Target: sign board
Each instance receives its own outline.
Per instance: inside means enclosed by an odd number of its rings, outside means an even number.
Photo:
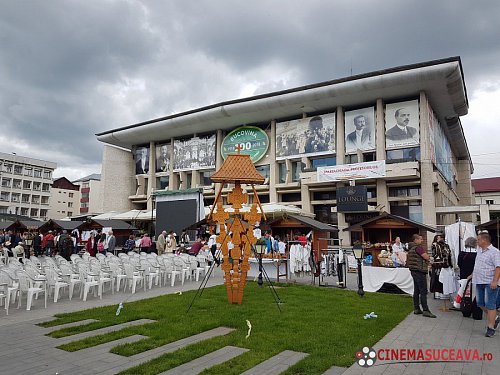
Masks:
[[[259,161],[262,157],[266,155],[269,145],[269,138],[265,131],[257,127],[251,126],[242,126],[230,132],[223,140],[221,148],[221,153],[224,159],[226,159],[228,155],[236,153],[236,146],[240,145],[240,153],[249,155],[253,163]]]
[[[317,169],[317,182],[330,182],[354,180],[369,179],[381,178],[386,176],[386,169],[385,160],[380,161],[368,162],[361,163],[340,165],[335,166],[319,167]]]
[[[368,211],[367,192],[367,186],[349,186],[347,187],[341,187],[337,188],[337,212],[363,212]]]

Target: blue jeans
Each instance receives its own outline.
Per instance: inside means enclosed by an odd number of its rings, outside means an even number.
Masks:
[[[480,307],[484,307],[489,310],[496,310],[497,306],[497,300],[499,288],[493,289],[490,286],[490,284],[476,284],[476,295],[477,305]]]

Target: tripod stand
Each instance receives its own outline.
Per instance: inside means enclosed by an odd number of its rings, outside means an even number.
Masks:
[[[282,302],[278,294],[265,269],[262,265],[262,254],[258,254],[259,258],[259,278],[258,282],[259,286],[262,286],[262,274],[264,275],[265,279],[270,285],[270,287],[271,293],[276,304],[280,312],[281,312],[280,304],[282,303]],[[253,248],[255,254],[255,247],[254,249]]]

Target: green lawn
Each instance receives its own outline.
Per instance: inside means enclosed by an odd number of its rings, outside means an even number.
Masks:
[[[367,293],[362,299],[353,291],[330,288],[321,288],[304,285],[281,285],[277,291],[283,302],[280,313],[268,288],[259,288],[256,283],[250,282],[246,288],[242,306],[228,305],[224,286],[206,288],[201,299],[197,299],[190,313],[185,313],[195,292],[186,292],[181,295],[169,295],[125,304],[118,318],[115,314],[117,306],[99,308],[68,314],[58,315],[59,319],[44,326],[52,326],[92,318],[101,320],[99,322],[52,332],[52,337],[61,337],[142,318],[153,319],[159,322],[127,329],[62,346],[63,350],[74,351],[134,334],[140,334],[150,337],[135,343],[123,345],[113,348],[114,353],[128,356],[220,326],[233,327],[236,331],[226,336],[208,340],[162,356],[144,365],[133,368],[123,374],[156,374],[228,345],[248,348],[250,351],[232,360],[208,370],[204,374],[239,374],[286,349],[308,353],[308,357],[289,369],[285,374],[320,374],[332,366],[348,366],[355,362],[355,351],[364,346],[372,346],[394,327],[412,311],[412,302],[410,296]],[[364,320],[363,315],[373,310],[379,318]],[[251,336],[245,339],[248,330],[246,322],[247,318],[253,326]]]

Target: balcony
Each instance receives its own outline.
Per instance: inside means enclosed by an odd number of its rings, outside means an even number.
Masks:
[[[88,207],[81,207],[80,209],[80,213],[88,213],[89,210]]]
[[[85,187],[87,188],[82,188],[81,191],[82,195],[84,193],[89,193],[90,191],[90,187]]]
[[[86,198],[82,198],[81,197],[80,202],[83,203],[89,202],[89,198],[87,197]]]

